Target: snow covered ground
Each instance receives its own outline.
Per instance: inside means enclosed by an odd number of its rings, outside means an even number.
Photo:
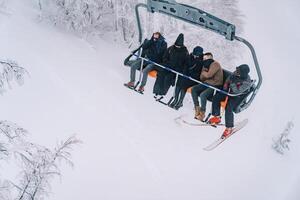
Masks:
[[[179,111],[174,111],[155,102],[151,95],[153,80],[149,81],[144,97],[124,88],[123,83],[128,80],[129,70],[121,64],[128,53],[127,49],[100,39],[91,44],[66,32],[38,21],[38,13],[31,0],[10,0],[7,12],[0,12],[0,59],[14,59],[29,71],[30,77],[25,80],[25,85],[21,87],[14,86],[0,98],[1,118],[14,122],[28,130],[33,141],[48,146],[54,146],[56,142],[75,133],[84,143],[74,151],[74,170],[64,166],[62,181],[53,181],[53,194],[48,199],[58,200],[67,199],[96,199],[115,200],[119,199],[142,200],[188,199],[197,200],[250,200],[254,199],[295,200],[300,198],[299,188],[300,184],[299,160],[300,146],[298,107],[299,95],[297,87],[300,83],[298,76],[300,72],[297,64],[298,48],[300,41],[300,28],[295,26],[300,16],[297,10],[300,6],[299,2],[290,0],[283,3],[279,1],[241,1],[241,7],[246,17],[245,37],[252,43],[257,51],[264,79],[263,85],[251,107],[236,118],[238,119],[249,118],[249,124],[243,130],[212,152],[203,151],[203,147],[221,135],[222,129],[218,128],[178,126],[173,120],[180,115],[193,112],[189,98],[185,103],[185,107]],[[290,136],[292,149],[283,156],[277,154],[271,149],[272,139],[283,131],[287,122],[293,120],[295,126]],[[9,168],[1,167],[1,174],[12,173]]]

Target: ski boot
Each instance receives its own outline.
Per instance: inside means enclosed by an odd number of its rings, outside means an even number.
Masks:
[[[231,128],[226,128],[223,133],[221,137],[221,138],[225,138],[232,134],[233,133],[233,129]]]
[[[132,81],[129,82],[124,84],[124,86],[129,87],[127,88],[133,89],[135,87],[135,83]]]
[[[200,106],[196,106],[195,109],[195,117],[194,118],[198,120],[203,121],[205,117],[205,112],[203,111],[202,110]]]
[[[144,87],[142,86],[140,86],[137,91],[138,91],[138,92],[143,94],[144,90]]]
[[[221,118],[218,116],[215,116],[211,117],[208,121],[208,123],[212,125],[216,125],[220,123],[221,122]]]
[[[174,99],[169,105],[169,107],[174,108],[175,107],[177,103],[177,99]]]
[[[184,105],[180,102],[178,102],[174,107],[174,109],[178,110],[179,108],[183,106]]]

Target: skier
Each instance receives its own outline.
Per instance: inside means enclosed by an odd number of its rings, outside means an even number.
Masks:
[[[244,99],[247,92],[251,87],[252,85],[252,81],[250,78],[249,74],[250,70],[248,66],[249,65],[243,64],[239,66],[238,66],[233,74],[227,78],[224,84],[223,89],[224,91],[228,91],[232,94],[242,94],[234,97],[228,96],[227,104],[225,110],[225,124],[226,128],[222,134],[222,138],[224,138],[231,134],[233,130],[234,124],[234,117],[233,112],[237,105],[239,105]],[[209,123],[212,124],[217,124],[221,122],[220,113],[220,102],[225,100],[226,96],[226,95],[218,92],[213,98],[212,107],[212,114],[213,116],[209,119]]]
[[[203,59],[203,66],[200,77],[200,81],[204,82],[205,83],[218,88],[222,88],[223,84],[223,70],[218,62],[213,59],[213,54],[209,52],[204,54]],[[207,98],[213,94],[214,90],[214,89],[209,88],[201,84],[199,84],[192,87],[192,97],[195,109],[195,119],[201,120],[202,122],[205,117],[205,112],[206,108]],[[201,106],[200,108],[199,101],[199,95],[201,99]]]
[[[143,50],[142,55],[142,57],[145,57],[152,61],[157,63],[161,63],[162,61],[163,56],[167,48],[167,43],[165,42],[165,38],[162,36],[160,32],[154,32],[150,40],[145,39],[142,46]],[[130,88],[134,88],[135,84],[135,82],[136,70],[140,69],[142,61],[143,60],[139,58],[139,59],[127,62],[128,65],[131,66],[130,75],[130,81],[124,85]],[[146,66],[143,70],[142,72],[143,74],[140,86],[138,90],[140,92],[144,92],[144,88],[146,84],[148,76],[148,73],[156,68],[155,64],[145,62]]]
[[[191,77],[197,80],[200,80],[200,74],[202,70],[203,62],[203,48],[199,46],[196,46],[193,50],[193,52],[189,55],[187,64],[184,67],[183,74],[187,76]],[[178,109],[183,106],[183,101],[187,91],[187,89],[197,84],[197,83],[185,77],[179,76],[178,80],[176,84],[175,92],[175,96],[173,101],[170,105],[170,107],[172,107],[176,109]]]
[[[168,48],[163,57],[163,65],[178,72],[183,72],[183,68],[186,64],[187,60],[189,54],[187,49],[184,45],[184,36],[181,32],[177,38],[175,42],[172,46]],[[168,92],[170,86],[175,84],[175,80],[176,76],[174,73],[164,69],[159,69],[158,71],[156,80],[154,85],[153,92],[155,96],[154,97],[158,99],[162,99],[164,95]],[[156,96],[160,95],[161,97],[159,98]]]

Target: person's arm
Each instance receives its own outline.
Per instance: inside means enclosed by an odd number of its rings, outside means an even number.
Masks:
[[[164,41],[160,49],[160,51],[158,57],[159,55],[159,63],[162,63],[164,59],[164,57],[167,51],[167,43],[165,42]]]
[[[232,92],[233,93],[237,94],[246,92],[252,85],[252,82],[250,78],[246,79],[248,80],[241,81],[234,83],[230,84],[230,88]]]
[[[189,65],[189,53],[187,50],[186,53],[181,69],[178,71],[181,72],[186,75],[188,74],[188,70],[190,66]]]
[[[163,65],[168,65],[169,62],[169,59],[170,53],[169,53],[171,49],[171,47],[169,47],[165,52],[163,56]],[[166,66],[168,67],[170,66]]]
[[[229,89],[230,84],[231,80],[231,76],[233,75],[231,75],[228,77],[227,78],[223,86],[223,90],[228,91]]]
[[[143,48],[144,50],[148,48],[152,45],[153,42],[152,37],[150,40],[146,39],[144,40],[143,44]]]
[[[209,70],[208,71],[204,70],[202,70],[200,77],[200,79],[204,81],[205,80],[212,78],[221,68],[220,64],[216,62],[213,62],[209,68]]]
[[[161,46],[159,50],[159,54],[165,55],[164,54],[167,49],[167,43],[164,41],[163,41]]]

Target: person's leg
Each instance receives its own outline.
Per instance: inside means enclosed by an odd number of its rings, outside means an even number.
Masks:
[[[187,91],[185,88],[181,88],[179,95],[179,98],[175,106],[175,109],[178,109],[183,106],[183,101],[186,94],[186,90]]]
[[[205,90],[200,93],[199,98],[200,96],[201,105],[199,109],[200,109],[199,116],[196,118],[202,121],[204,121],[205,117],[206,108],[207,100],[212,94],[213,96],[214,90],[210,88],[206,88]]]
[[[206,89],[201,93],[199,97],[200,97],[201,106],[201,110],[204,112],[206,111],[206,107],[208,98],[213,95],[214,91],[213,89],[209,88]]]
[[[200,84],[193,86],[192,89],[192,97],[195,109],[195,119],[197,119],[203,121],[204,117],[204,115],[203,111],[201,111],[199,104],[199,96],[207,87]]]
[[[143,75],[141,83],[141,87],[144,87],[146,85],[148,76],[149,75],[147,74],[155,68],[155,65],[153,64],[149,64],[146,66],[147,67],[143,69]]]
[[[191,92],[194,105],[196,107],[198,106],[199,108],[199,98],[198,100],[200,93],[202,93],[207,87],[200,84],[199,84],[197,85],[196,85],[192,87],[192,91]]]
[[[131,63],[130,76],[130,82],[135,82],[136,70],[140,69],[142,60],[140,59],[136,59],[138,60],[134,60],[136,61]]]
[[[223,101],[226,97],[227,96],[221,93],[217,92],[216,95],[214,95],[212,103],[212,116],[209,120],[208,123],[213,124],[219,124],[221,121],[220,113],[221,101]]]
[[[245,96],[241,95],[243,96],[233,97],[229,97],[228,100],[225,110],[225,124],[227,128],[230,128],[234,127],[234,114],[233,112],[235,108],[239,105],[244,98]]]
[[[214,95],[212,103],[212,115],[215,116],[220,116],[220,106],[221,108],[220,104],[222,100],[223,101],[226,97],[227,96],[221,93],[217,92],[216,95]]]
[[[179,97],[181,89],[178,85],[176,85],[175,90],[175,95],[173,100],[171,104],[170,103],[170,107],[173,107],[177,104]]]
[[[236,107],[242,102],[245,97],[243,94],[242,96],[234,97],[229,97],[228,100],[225,111],[225,124],[226,128],[223,133],[222,136],[223,138],[227,137],[232,134],[234,125],[234,114],[233,112]]]
[[[235,102],[234,98],[229,98],[227,102],[227,104],[225,110],[225,122],[226,128],[230,128],[234,127],[234,117],[233,110]]]
[[[159,70],[157,74],[157,75],[153,89],[153,93],[156,95],[162,95],[162,89],[164,82],[164,80],[165,72],[161,70]]]
[[[161,89],[162,80],[161,75],[160,77],[159,73],[155,81],[153,88],[153,92],[155,96],[160,95],[160,89],[161,91],[160,87]]]
[[[186,88],[182,88],[180,91],[180,94],[179,99],[177,104],[183,104],[183,101],[185,97],[187,90]]]
[[[163,87],[161,88],[162,90],[162,94],[160,95],[166,95],[169,89],[173,83],[175,78],[175,74],[174,74],[171,72],[167,72],[167,74],[165,74],[163,83]]]

